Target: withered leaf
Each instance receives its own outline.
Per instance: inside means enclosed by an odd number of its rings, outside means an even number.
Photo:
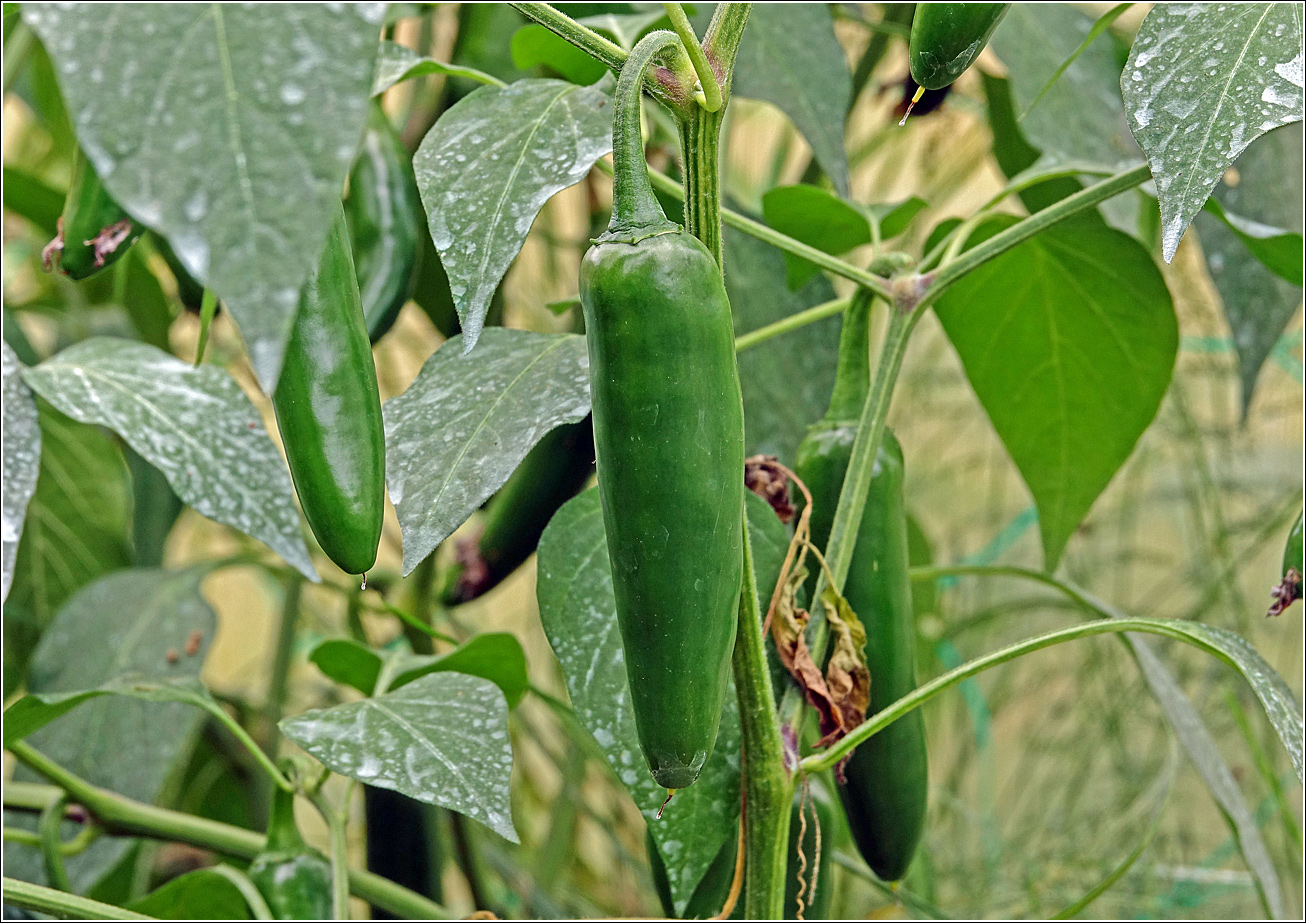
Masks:
[[[827,587],[820,598],[825,610],[832,647],[826,670],[826,688],[831,701],[834,720],[828,728],[823,722],[821,729],[824,735],[818,745],[827,746],[834,743],[862,723],[869,705],[870,677],[865,655],[867,638],[864,626],[845,598],[835,592],[832,587]]]

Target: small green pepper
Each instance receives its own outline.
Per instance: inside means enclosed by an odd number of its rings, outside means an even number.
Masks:
[[[294,820],[294,794],[278,787],[274,794],[266,844],[250,865],[248,876],[263,896],[276,920],[329,920],[333,913],[332,874],[330,862],[322,853],[310,847],[303,839]]]
[[[382,526],[384,495],[384,438],[378,384],[362,312],[343,210],[339,205],[319,265],[304,286],[273,401],[292,476],[304,513],[324,552],[347,573],[362,574],[375,563]]]
[[[910,68],[912,79],[924,90],[938,90],[956,81],[975,61],[984,49],[991,35],[1008,11],[1012,4],[990,3],[921,3],[916,6],[909,40]]]
[[[903,457],[896,439],[887,429],[875,463],[844,591],[845,598],[862,621],[867,635],[866,658],[870,676],[870,701],[867,713],[874,714],[915,688],[915,625],[910,583],[906,519],[903,495]],[[838,787],[849,825],[862,856],[876,875],[887,881],[901,880],[913,857],[923,829],[927,805],[928,773],[925,730],[920,711],[916,709],[859,746],[844,768],[845,782]],[[835,387],[827,416],[811,428],[799,449],[796,472],[812,493],[811,539],[819,548],[825,546],[843,485],[869,380],[869,318],[871,295],[860,291],[847,310],[841,335]]]
[[[61,272],[77,281],[89,278],[118,260],[139,238],[145,229],[135,221],[111,198],[83,153],[78,149],[75,155],[73,174],[58,227],[58,235],[42,251],[43,266],[50,272],[56,262]]]
[[[420,199],[411,158],[393,124],[377,101],[373,103],[359,156],[351,172],[345,206],[362,304],[370,339],[374,344],[389,330],[412,292],[426,218]]]
[[[666,218],[652,191],[644,158],[639,106],[644,69],[654,57],[679,42],[673,33],[659,31],[641,39],[623,67],[614,101],[614,204],[611,225],[581,261],[580,294],[586,323],[598,480],[634,715],[644,755],[658,784],[673,790],[692,784],[714,747],[730,669],[741,581],[744,447],[743,412],[730,309],[719,267],[705,245]]]

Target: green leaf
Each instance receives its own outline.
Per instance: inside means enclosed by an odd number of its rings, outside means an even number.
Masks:
[[[765,221],[774,229],[829,254],[840,255],[871,241],[870,221],[864,212],[831,192],[816,186],[800,184],[773,188],[764,194],[762,202]],[[820,272],[814,263],[786,252],[784,257],[788,287],[795,291]]]
[[[100,424],[112,429],[165,475],[178,496],[198,512],[261,540],[313,581],[318,579],[303,541],[292,485],[284,462],[263,426],[256,410],[229,372],[211,365],[194,366],[146,344],[111,338],[94,338],[76,344],[24,373],[25,380],[38,394],[80,422]]]
[[[249,907],[239,888],[225,875],[210,869],[199,869],[176,877],[148,894],[127,904],[125,908],[156,919],[169,920],[241,920],[252,919]]]
[[[625,785],[646,820],[664,862],[677,910],[681,912],[727,836],[734,836],[739,786],[739,722],[733,684],[728,691],[716,746],[694,785],[675,794],[660,819],[656,817],[666,792],[653,781],[638,743],[617,617],[598,490],[592,487],[562,506],[546,529],[539,546],[537,594],[543,627],[561,667],[578,721],[590,732],[619,780]],[[750,533],[754,547],[759,593],[768,596],[777,579],[787,540],[784,528],[764,500],[746,492]]]
[[[384,664],[382,656],[367,645],[353,639],[333,638],[319,643],[310,654],[308,660],[313,663],[327,676],[335,682],[352,687],[364,695],[370,696],[374,692]]]
[[[309,712],[279,722],[284,734],[334,772],[467,815],[515,843],[519,840],[512,824],[509,790],[513,754],[508,736],[508,710],[502,692],[490,681],[458,673],[433,673],[381,697]]]
[[[36,400],[21,378],[22,363],[6,341],[0,345],[3,419],[3,511],[0,523],[0,551],[3,563],[0,599],[7,598],[13,580],[16,557],[29,503],[36,491],[41,460],[41,436]]]
[[[198,682],[203,650],[215,633],[216,617],[199,592],[206,566],[179,571],[156,569],[129,570],[111,574],[82,589],[60,610],[43,635],[30,663],[28,689],[32,695],[53,697],[97,688],[122,677],[169,671],[174,682]],[[30,735],[28,742],[46,756],[96,785],[147,803],[154,803],[200,724],[201,712],[185,704],[151,702],[112,695],[95,699]],[[75,890],[86,891],[131,843],[129,839],[104,838],[67,862]],[[6,874],[32,881],[45,881],[40,853],[5,844]],[[35,819],[7,813],[5,823],[35,829]],[[29,781],[39,777],[21,767],[15,777]],[[79,826],[66,823],[63,837],[70,837]],[[176,664],[169,663],[169,650],[177,652]]]
[[[376,64],[376,74],[372,90],[374,96],[379,95],[400,82],[432,74],[437,74],[468,79],[484,84],[500,84],[499,79],[474,68],[444,63],[431,58],[425,58],[406,46],[389,41],[382,41]]]
[[[1094,26],[1094,19],[1066,4],[1013,4],[992,38],[991,46],[1006,67],[1009,80],[1021,130],[1031,143],[1054,161],[1095,163],[1111,170],[1141,162],[1143,155],[1129,130],[1119,93],[1121,66],[1110,34],[1096,39],[1065,71],[1041,99],[1034,103],[1049,79],[1084,40]]]
[[[146,247],[137,244],[115,265],[117,301],[121,303],[141,340],[166,352],[170,350],[169,332],[174,316],[171,303],[149,265],[149,253]]]
[[[1170,381],[1178,345],[1177,323],[1165,282],[1141,243],[1118,231],[1087,222],[1064,222],[978,267],[945,292],[935,310],[961,360],[971,385],[1030,490],[1038,508],[1046,568],[1054,570],[1067,541],[1153,419]],[[1013,217],[990,221],[970,240],[971,246],[1015,222]]]
[[[852,89],[845,53],[834,32],[833,17],[827,4],[757,4],[753,8],[737,54],[731,95],[767,101],[783,111],[811,146],[814,155],[841,197],[850,198],[849,176],[844,133],[845,116]]]
[[[1237,351],[1244,417],[1253,395],[1258,374],[1285,328],[1301,304],[1303,131],[1300,125],[1275,130],[1254,142],[1237,162],[1238,180],[1236,186],[1222,180],[1195,221],[1211,278],[1219,292]]]
[[[530,70],[541,65],[569,82],[586,86],[594,84],[608,72],[606,66],[584,51],[541,25],[533,23],[524,26],[512,36],[511,51],[514,65],[521,70]]]
[[[336,9],[317,4],[246,7],[217,4],[117,5],[30,3],[22,13],[49,50],[82,147],[110,194],[134,217],[165,236],[190,273],[216,292],[238,322],[264,392],[273,392],[302,284],[320,255],[330,222],[365,126],[384,4],[360,4]]]
[[[758,345],[738,357],[744,401],[747,452],[773,454],[790,465],[810,423],[823,416],[832,391],[841,319],[830,318]],[[824,276],[813,279],[798,292],[790,292],[785,285],[785,266],[779,250],[727,227],[723,237],[725,256],[725,279],[737,336],[835,298],[834,288]]]
[[[447,274],[465,336],[463,348],[470,351],[480,336],[490,299],[523,244],[541,207],[557,192],[582,180],[597,160],[611,150],[612,112],[609,97],[599,90],[556,80],[523,80],[503,88],[488,86],[474,91],[444,113],[424,139],[413,162],[432,237]]]
[[[40,471],[15,559],[13,581],[4,609],[5,695],[21,684],[27,661],[46,625],[74,592],[106,573],[131,565],[131,525],[132,496],[130,480],[121,452],[110,437],[98,428],[73,421],[43,402],[38,402],[41,434]]]
[[[486,633],[472,638],[452,651],[441,655],[418,655],[404,649],[385,657],[360,642],[349,639],[330,639],[319,644],[308,658],[334,681],[351,686],[366,695],[372,695],[383,672],[391,675],[387,691],[393,691],[434,672],[458,672],[487,679],[499,686],[510,708],[518,704],[529,686],[524,653],[519,642],[513,635],[505,633]]]
[[[1131,130],[1147,156],[1160,198],[1163,256],[1171,261],[1183,234],[1226,170],[1255,139],[1276,127],[1303,119],[1302,55],[1303,27],[1300,5],[1292,3],[1215,3],[1207,4],[1157,4],[1142,23],[1120,81]]]
[[[479,349],[467,355],[462,336],[449,340],[432,355],[407,391],[384,404],[387,485],[402,528],[404,552],[403,570],[406,575],[504,484],[530,449],[555,426],[579,421],[589,413],[588,356],[584,337],[572,334],[550,335],[494,327],[483,332]]]

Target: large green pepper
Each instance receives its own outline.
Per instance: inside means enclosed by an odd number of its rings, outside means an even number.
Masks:
[[[555,512],[584,486],[594,469],[593,421],[587,418],[577,423],[565,424],[547,433],[529,452],[513,474],[487,505],[482,529],[479,535],[458,545],[457,564],[450,571],[442,597],[445,605],[457,605],[477,598],[492,589],[513,572],[536,550],[541,535]]]
[[[927,90],[938,90],[954,82],[973,64],[985,47],[991,35],[1012,4],[992,3],[920,3],[916,6],[909,42],[911,76],[919,86]]]
[[[294,483],[308,522],[327,556],[348,573],[365,573],[375,562],[382,526],[384,495],[384,439],[378,384],[362,312],[343,210],[339,205],[318,267],[304,286],[273,402]]]
[[[323,920],[332,918],[332,873],[329,860],[303,840],[294,819],[294,794],[279,788],[274,793],[266,845],[250,864],[248,875],[266,901],[275,918],[279,920]]]
[[[844,591],[847,600],[866,628],[870,691],[868,714],[877,712],[915,688],[915,624],[908,572],[909,562],[903,490],[903,457],[895,436],[887,429],[876,459]],[[849,824],[861,854],[875,874],[887,881],[901,880],[913,857],[923,829],[927,801],[928,773],[925,730],[920,711],[914,710],[859,746],[844,768],[846,782],[838,787]],[[826,543],[850,458],[867,387],[869,295],[859,293],[847,311],[841,336],[836,384],[828,414],[812,427],[799,449],[796,472],[812,493],[812,541],[820,548]]]
[[[813,868],[817,870],[815,898],[804,898],[803,920],[821,920],[827,918],[833,891],[830,869],[835,823],[832,805],[820,786],[812,786],[816,824],[809,810],[803,844],[806,863],[804,874],[805,893],[810,890]],[[682,919],[704,919],[714,916],[723,908],[733,881],[738,848],[738,837],[730,836],[708,867],[686,906]],[[789,846],[786,878],[785,919],[798,919],[797,893],[800,864],[797,857],[799,840],[801,797],[796,795],[791,811]],[[669,918],[677,918],[665,867],[650,834],[646,842],[654,886],[664,913]],[[742,893],[728,919],[743,919],[744,902]],[[817,864],[817,824],[821,831],[820,860]]]
[[[51,269],[57,256],[59,270],[72,279],[80,281],[111,265],[136,242],[144,231],[109,195],[83,153],[78,149],[75,155],[73,174],[58,227],[58,234],[43,251],[43,261],[47,270]]]
[[[374,344],[390,329],[411,292],[426,218],[419,194],[411,158],[392,122],[378,103],[374,101],[359,155],[350,174],[346,211],[364,315],[370,339]]]
[[[743,416],[730,309],[720,270],[711,254],[697,239],[667,220],[651,190],[640,135],[639,103],[643,69],[653,57],[679,40],[664,31],[643,38],[622,68],[614,111],[614,210],[609,229],[586,254],[581,266],[580,293],[586,322],[599,487],[634,714],[643,751],[657,783],[672,790],[693,783],[715,744],[733,646],[742,572]]]

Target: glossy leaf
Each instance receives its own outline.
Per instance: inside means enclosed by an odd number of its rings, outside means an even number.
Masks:
[[[521,248],[540,209],[557,192],[582,180],[597,160],[611,150],[612,110],[608,96],[599,90],[555,80],[523,80],[504,88],[489,86],[474,91],[445,112],[424,139],[413,162],[432,237],[446,271],[464,333],[463,348],[469,352],[479,339],[491,297]]]
[[[178,876],[145,895],[127,904],[126,909],[157,919],[168,920],[244,920],[252,917],[247,901],[230,878],[212,869],[199,869]]]
[[[607,67],[589,54],[541,25],[532,23],[524,26],[513,35],[511,42],[511,52],[514,65],[521,70],[528,71],[536,67],[543,66],[569,82],[587,86],[596,82],[608,72]]]
[[[137,220],[164,235],[190,274],[216,291],[239,325],[263,390],[274,390],[302,284],[317,259],[365,125],[384,4],[329,5],[119,4],[114,5],[31,3],[22,13],[49,50],[83,150],[113,197]]]
[[[1172,259],[1183,234],[1227,168],[1261,134],[1303,118],[1303,19],[1300,5],[1292,3],[1157,4],[1141,24],[1120,82],[1131,130],[1146,154],[1159,194],[1162,223],[1162,248],[1166,261]]]
[[[389,41],[382,41],[376,64],[376,75],[372,90],[373,95],[379,95],[398,83],[419,77],[434,74],[471,79],[479,83],[492,84],[499,83],[498,79],[474,68],[444,63],[430,58],[423,57],[408,47]]]
[[[1177,321],[1165,283],[1147,251],[1130,236],[1091,222],[1060,223],[977,268],[944,293],[935,309],[965,368],[966,376],[1037,503],[1046,569],[1054,570],[1067,541],[1154,418],[1171,378],[1178,344]],[[992,221],[970,240],[971,246],[1016,221],[1012,218]]]
[[[7,342],[0,345],[3,412],[3,514],[0,523],[0,552],[3,561],[0,594],[0,599],[7,598],[12,582],[16,557],[29,503],[35,493],[40,466],[41,436],[35,399],[21,377],[21,363]]]
[[[776,454],[785,464],[791,464],[808,425],[823,416],[832,390],[837,353],[840,319],[830,318],[757,345],[738,356],[745,409],[746,446],[748,453]],[[797,292],[790,292],[785,284],[785,264],[778,249],[728,228],[724,235],[725,281],[738,336],[836,297],[832,284],[822,276],[812,280]]]
[[[583,336],[551,335],[497,328],[484,331],[477,351],[465,354],[462,337],[451,338],[428,360],[409,390],[385,403],[387,484],[403,533],[405,575],[501,487],[535,443],[555,426],[583,419],[589,412],[588,356]]]
[[[251,402],[226,370],[207,365],[197,367],[142,343],[110,338],[94,338],[74,345],[25,373],[26,381],[38,394],[78,421],[106,426],[122,436],[139,454],[164,473],[179,497],[198,512],[259,539],[312,580],[318,579],[304,544],[288,471]]]
[[[283,719],[279,725],[285,735],[333,771],[370,785],[394,790],[418,800],[448,808],[480,822],[514,843],[519,841],[512,823],[509,797],[512,751],[508,736],[508,710],[502,692],[490,681],[458,673],[433,673],[385,695]]]
[[[652,778],[638,743],[616,611],[606,541],[597,488],[588,489],[562,507],[548,526],[539,545],[537,595],[544,630],[561,665],[576,717],[591,734],[644,816],[663,859],[677,910],[681,912],[727,836],[734,835],[738,806],[739,766],[739,722],[733,684],[728,692],[715,748],[694,785],[675,794],[659,820],[656,815],[666,793]],[[768,600],[787,546],[786,531],[768,505],[756,495],[745,494],[760,594]]]
[[[850,197],[849,175],[843,126],[852,89],[845,53],[834,33],[833,20],[828,4],[755,4],[739,47],[734,73],[732,95],[766,101],[783,111],[810,145],[816,159],[842,197]]]
[[[198,682],[204,650],[215,632],[215,615],[198,591],[206,568],[202,567],[179,571],[156,569],[130,570],[108,575],[78,592],[59,612],[44,633],[30,663],[28,689],[33,695],[56,695],[95,688],[123,676],[167,669],[174,682]],[[44,755],[97,786],[151,804],[183,755],[201,721],[201,712],[185,704],[154,702],[106,695],[89,702],[32,734],[27,741]],[[74,887],[81,892],[92,885],[130,845],[130,839],[104,838],[67,863]],[[6,874],[37,882],[45,881],[40,855],[36,851],[5,844]],[[17,824],[33,829],[35,819],[6,814],[6,825]],[[34,781],[36,774],[21,768],[15,778]],[[63,838],[71,837],[80,826],[66,823]],[[177,653],[176,664],[170,663],[170,650]],[[187,655],[188,645],[197,652]]]

